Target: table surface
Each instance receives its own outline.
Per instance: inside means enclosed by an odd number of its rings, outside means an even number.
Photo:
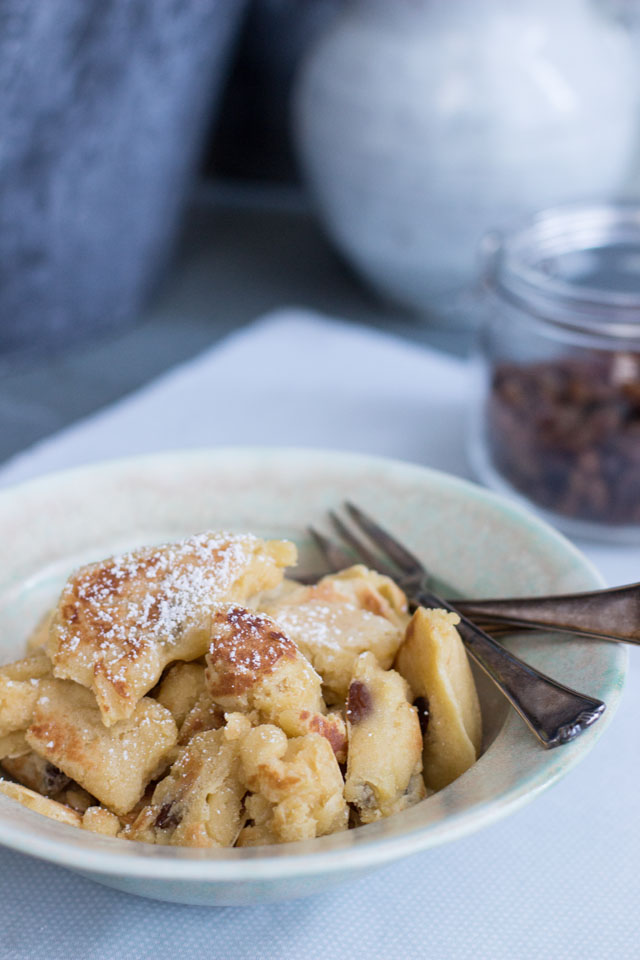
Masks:
[[[168,368],[195,355],[225,335],[271,309],[296,304],[383,329],[460,355],[469,348],[469,333],[435,328],[394,306],[382,303],[369,293],[329,245],[301,193],[292,187],[239,187],[227,184],[199,186],[190,206],[171,269],[161,283],[152,303],[137,323],[116,334],[62,349],[54,356],[0,357],[0,462],[46,436],[143,385]]]

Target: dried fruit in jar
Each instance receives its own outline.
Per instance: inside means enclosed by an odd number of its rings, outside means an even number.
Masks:
[[[488,423],[487,440],[495,468],[518,490],[543,508],[579,520],[612,524],[640,524],[640,354],[594,352],[584,356],[529,364],[501,364],[494,370],[487,409]]]

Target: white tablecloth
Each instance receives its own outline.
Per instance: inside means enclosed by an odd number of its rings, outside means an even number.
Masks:
[[[195,908],[148,901],[109,890],[64,870],[9,851],[0,850],[0,959],[197,960],[214,957],[223,960],[407,960],[424,957],[433,960],[558,960],[562,958],[637,960],[640,956],[640,662],[635,655],[624,702],[611,726],[580,767],[522,811],[476,835],[412,858],[316,898],[256,908]],[[296,311],[273,314],[130,397],[21,454],[0,471],[2,485],[66,466],[124,454],[179,447],[229,443],[321,446],[392,455],[469,476],[463,443],[469,382],[463,362],[365,330]],[[640,548],[580,545],[611,583],[640,580]]]

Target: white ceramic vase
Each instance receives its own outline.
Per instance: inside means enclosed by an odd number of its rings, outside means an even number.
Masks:
[[[384,0],[355,0],[311,51],[301,71],[294,97],[294,130],[302,166],[329,235],[358,271],[384,295],[436,319],[462,324],[473,320],[462,306],[475,274],[477,245],[484,231],[515,217],[556,203],[634,194],[638,96],[634,45],[622,26],[590,0]]]

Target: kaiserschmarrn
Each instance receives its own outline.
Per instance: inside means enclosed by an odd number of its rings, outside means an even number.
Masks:
[[[390,579],[359,564],[305,586],[284,572],[298,561],[293,543],[225,532],[207,532],[176,543],[140,548],[72,572],[54,608],[27,630],[27,656],[0,668],[0,793],[41,814],[80,829],[139,842],[196,847],[254,846],[310,839],[366,824],[405,810],[457,778],[477,759],[481,746],[481,715],[473,677],[452,614],[437,610],[408,611],[404,592]]]

